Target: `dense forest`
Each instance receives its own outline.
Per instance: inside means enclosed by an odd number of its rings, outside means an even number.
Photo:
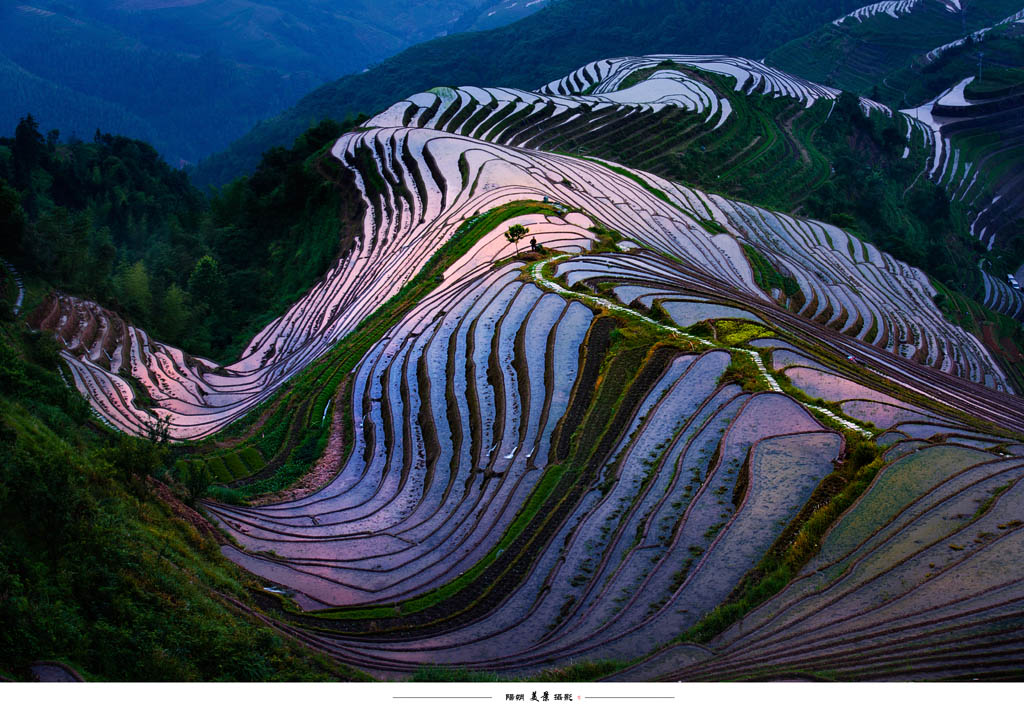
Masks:
[[[160,339],[183,346],[188,352],[230,361],[256,331],[281,313],[321,275],[338,255],[342,218],[359,207],[345,204],[344,176],[334,173],[337,163],[317,161],[323,149],[351,126],[326,121],[302,135],[291,149],[277,148],[267,152],[255,174],[231,183],[208,199],[195,189],[182,171],[170,168],[151,146],[137,140],[97,132],[92,141],[62,141],[55,130],[44,136],[31,115],[19,122],[13,138],[0,139],[0,219],[9,238],[3,243],[3,254],[30,277],[70,293],[91,298],[116,309]]]
[[[959,265],[975,263],[984,246],[969,236],[963,206],[952,205],[944,190],[931,182],[917,181],[918,167],[900,157],[905,143],[894,121],[878,113],[865,117],[855,95],[843,92],[833,114],[813,138],[813,144],[830,159],[832,175],[809,195],[803,208],[807,214],[859,234],[882,249],[958,289],[973,293],[977,288],[978,274],[962,270]]]
[[[159,429],[146,440],[118,435],[99,426],[79,392],[68,388],[55,336],[31,330],[11,310],[17,290],[12,273],[0,268],[0,514],[6,527],[0,545],[0,679],[27,679],[26,661],[57,658],[97,680],[344,680],[357,676],[252,619],[245,608],[253,582],[221,557],[209,523],[189,507],[205,489],[207,473],[180,473]],[[260,313],[276,309],[318,276],[337,251],[338,188],[326,192],[314,158],[344,127],[328,122],[305,134],[292,150],[271,150],[253,178],[239,180],[208,201],[191,186],[185,173],[171,168],[144,142],[97,132],[92,142],[61,142],[56,130],[43,135],[30,115],[19,122],[14,137],[0,141],[0,252],[22,272],[28,289],[39,294],[53,287],[92,297],[123,310],[140,324],[202,353],[227,355],[240,330],[256,329]],[[304,241],[292,246],[289,228],[301,228]]]
[[[319,88],[275,118],[263,122],[222,152],[199,164],[193,177],[198,187],[217,186],[252,170],[267,147],[289,143],[312,123],[326,117],[343,118],[360,111],[375,112],[430,85],[446,86],[469,85],[535,88],[596,59],[622,55],[670,52],[730,54],[758,58],[783,42],[802,35],[856,6],[855,0],[825,0],[811,4],[803,0],[757,0],[725,4],[711,0],[619,0],[595,3],[590,0],[561,0],[518,22],[486,32],[453,35],[417,45],[359,74],[349,75]]]

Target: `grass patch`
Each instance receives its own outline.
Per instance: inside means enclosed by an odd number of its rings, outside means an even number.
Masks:
[[[772,263],[750,244],[742,243],[741,245],[751,267],[756,282],[764,291],[769,293],[774,289],[779,289],[786,297],[791,297],[801,292],[796,280],[779,272]]]
[[[717,320],[713,324],[715,340],[724,345],[731,347],[736,347],[756,339],[770,338],[775,337],[776,333],[765,325],[739,320]]]
[[[744,391],[753,392],[762,391],[766,388],[762,381],[761,374],[753,360],[747,354],[740,352],[732,352],[730,366],[724,371],[719,380],[719,385],[730,383],[738,383]]]

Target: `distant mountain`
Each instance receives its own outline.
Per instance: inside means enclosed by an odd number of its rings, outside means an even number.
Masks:
[[[964,207],[964,232],[979,244],[973,246],[984,255],[978,266],[984,268],[968,281],[984,287],[971,293],[986,308],[1017,319],[1024,317],[1024,297],[1006,283],[1006,274],[1024,272],[1024,197],[1024,126],[1020,112],[1024,96],[1024,0],[975,0],[952,7],[942,0],[919,0],[866,6],[768,54],[768,64],[854,92],[868,94],[900,110],[915,122],[924,123],[905,134],[909,144],[926,147],[930,155],[921,175],[941,187],[949,200]],[[964,275],[963,260],[947,260]],[[923,245],[916,236],[909,243]]]
[[[462,20],[456,28],[459,31],[479,31],[497,28],[523,18],[549,4],[553,0],[500,0],[496,2],[489,2],[482,5],[475,11],[467,11]]]
[[[35,115],[43,126],[90,138],[97,127],[142,138],[154,144],[172,163],[192,162],[227,145],[261,119],[276,114],[319,85],[344,74],[360,71],[416,42],[472,26],[481,17],[507,23],[541,7],[502,0],[426,0],[414,3],[391,0],[124,0],[114,2],[41,0],[33,4],[0,4],[0,125],[9,132],[26,112]]]
[[[792,41],[768,54],[766,63],[809,79],[880,99],[895,106],[902,102],[908,107],[928,100],[948,86],[944,79],[936,76],[935,57],[928,54],[959,41],[967,35],[1014,19],[1024,8],[1024,0],[976,0],[956,4],[942,0],[913,0],[899,3],[892,2],[870,5],[826,23],[815,31]]]
[[[448,85],[484,84],[523,87],[536,86],[592,60],[614,54],[645,54],[655,52],[717,52],[759,58],[776,46],[807,33],[849,9],[849,0],[823,0],[809,5],[805,0],[759,0],[725,4],[711,0],[613,0],[595,3],[590,0],[561,0],[514,24],[484,32],[444,37],[410,48],[363,73],[346,76],[307,95],[297,105],[261,125],[200,166],[194,177],[199,186],[218,185],[255,168],[263,151],[274,145],[289,145],[302,131],[323,118],[343,119],[361,112],[373,113],[423,88],[425,76],[429,83]]]

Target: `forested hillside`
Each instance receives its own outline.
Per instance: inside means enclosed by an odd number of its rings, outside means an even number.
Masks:
[[[360,207],[346,203],[345,176],[317,160],[319,152],[347,126],[327,121],[303,135],[292,149],[272,149],[251,177],[240,179],[208,199],[197,191],[183,172],[169,167],[147,143],[97,132],[91,142],[63,142],[55,131],[44,137],[31,115],[19,122],[13,138],[0,139],[0,220],[12,226],[1,250],[41,291],[52,287],[110,304],[163,339],[178,341],[195,353],[223,360],[237,355],[237,349],[307,289],[346,248],[339,241],[343,220]]]
[[[167,448],[157,440],[125,438],[96,427],[85,401],[61,380],[59,347],[52,335],[32,332],[12,319],[5,289],[0,291],[0,513],[5,527],[0,543],[0,677],[30,680],[26,662],[42,659],[65,661],[93,680],[179,681],[344,680],[357,675],[297,644],[245,612],[252,580],[221,558],[209,524],[183,501],[195,504],[187,486],[169,475]]]
[[[313,91],[292,108],[263,123],[232,144],[230,149],[205,161],[193,175],[197,186],[219,185],[255,168],[262,152],[273,145],[287,145],[307,127],[323,118],[343,119],[358,112],[374,112],[423,88],[425,78],[428,84],[535,87],[595,59],[606,56],[663,52],[722,53],[758,58],[785,41],[800,36],[852,8],[851,0],[826,0],[809,4],[801,0],[757,0],[725,4],[712,0],[613,0],[609,2],[562,0],[517,23],[491,31],[444,37],[411,48],[363,73],[347,76]]]

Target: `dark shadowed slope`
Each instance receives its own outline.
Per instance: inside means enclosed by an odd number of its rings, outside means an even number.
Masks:
[[[708,0],[681,3],[670,0],[621,0],[597,3],[586,0],[563,0],[517,23],[491,31],[445,37],[416,46],[360,74],[346,76],[311,93],[291,109],[261,125],[200,166],[194,178],[198,186],[219,185],[253,168],[266,148],[288,143],[321,117],[341,118],[360,112],[377,111],[423,88],[425,84],[533,87],[593,60],[615,54],[648,54],[654,52],[721,52],[758,58],[782,42],[801,35],[836,16],[843,3],[838,0],[828,0],[810,5],[802,0],[756,0],[724,4]]]

